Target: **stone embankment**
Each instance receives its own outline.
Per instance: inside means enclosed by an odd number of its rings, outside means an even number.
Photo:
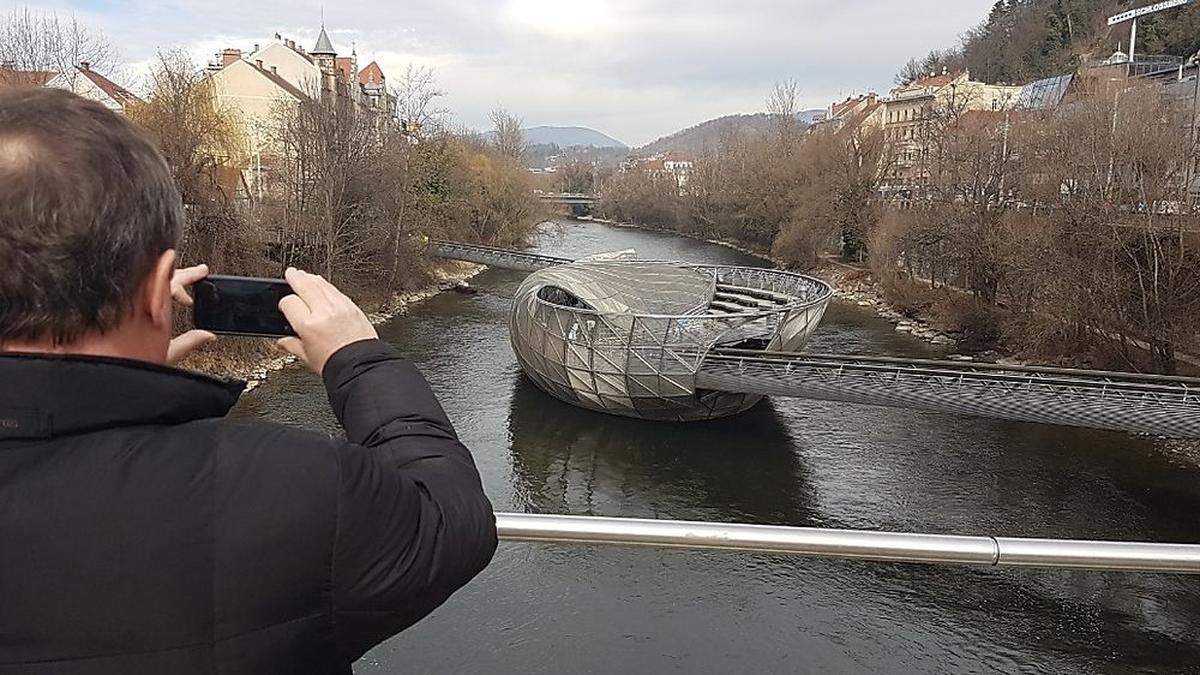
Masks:
[[[880,317],[893,324],[897,332],[905,333],[939,347],[949,348],[958,344],[957,336],[934,327],[926,317],[909,317],[900,312],[887,301],[881,288],[871,280],[864,270],[827,259],[815,274],[833,285],[835,297],[862,307],[871,309]],[[1022,365],[1023,362],[991,352],[978,355],[982,359],[1008,365]],[[971,361],[977,357],[951,353],[946,358],[953,360]]]
[[[421,290],[396,295],[374,311],[367,313],[372,324],[379,325],[407,312],[410,307],[442,292],[456,290],[465,291],[471,288],[468,281],[486,268],[482,266],[463,262],[447,262],[440,265],[434,272],[435,281]],[[271,373],[282,369],[295,362],[294,356],[275,353],[264,358],[253,359],[240,364],[236,363],[225,369],[224,375],[245,379],[247,383],[246,392],[253,390],[269,377]]]

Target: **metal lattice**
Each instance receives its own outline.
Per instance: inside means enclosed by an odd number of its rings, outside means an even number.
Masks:
[[[869,357],[750,352],[742,350],[723,350],[707,354],[697,378],[698,386],[753,394],[837,401],[1052,424],[1114,430],[1186,438],[1200,438],[1200,379],[1032,367],[1009,367],[970,363]]]
[[[526,373],[540,387],[559,398],[592,410],[648,419],[688,421],[721,417],[741,412],[759,402],[761,396],[725,391],[706,391],[697,387],[696,378],[706,353],[719,345],[753,344],[774,349],[800,349],[818,325],[832,296],[831,288],[820,280],[787,272],[737,267],[686,265],[666,262],[618,260],[575,263],[555,267],[531,275],[516,293],[510,326],[513,348]]]
[[[449,242],[436,242],[436,255],[535,273],[519,289],[511,316],[510,334],[517,357],[529,377],[544,390],[568,402],[602,412],[658,420],[701,420],[735,414],[751,407],[764,396],[786,396],[1200,439],[1200,379],[1090,371],[858,356],[797,354],[819,323],[832,296],[830,286],[814,278],[774,270],[626,260],[571,260]]]
[[[433,255],[443,258],[468,262],[518,271],[533,272],[546,268],[571,262],[570,259],[560,258],[504,249],[439,240],[430,243],[430,250]]]

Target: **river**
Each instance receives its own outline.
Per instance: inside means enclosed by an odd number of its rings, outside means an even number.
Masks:
[[[685,425],[644,422],[590,413],[553,400],[523,378],[509,346],[506,318],[521,273],[489,269],[474,280],[478,295],[440,294],[380,329],[381,335],[423,370],[480,467],[487,493],[498,511],[664,518],[940,533],[1184,542],[1200,542],[1200,469],[1156,449],[1155,441],[1118,434],[821,402],[775,399],[731,420]],[[1190,577],[1063,571],[959,568],[792,558],[782,556],[504,543],[490,568],[422,623],[372,650],[354,666],[357,673],[764,672],[1200,672],[1200,581]],[[761,264],[756,258],[716,245],[666,234],[563,220],[537,243],[536,252],[569,257],[634,247],[642,256],[710,263]],[[939,353],[854,304],[834,303],[808,348],[823,352],[931,356]],[[298,368],[288,368],[242,399],[236,414],[338,433],[319,380]]]

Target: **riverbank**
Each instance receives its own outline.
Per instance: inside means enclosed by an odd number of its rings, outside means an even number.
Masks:
[[[256,388],[274,372],[281,370],[297,360],[293,355],[278,353],[272,340],[227,337],[186,360],[182,365],[186,368],[223,377],[246,380],[246,392]],[[446,261],[438,264],[432,271],[432,282],[419,290],[397,294],[381,303],[364,303],[363,308],[373,325],[379,325],[405,313],[414,305],[442,292],[470,286],[466,283],[484,270],[484,266],[464,262]]]

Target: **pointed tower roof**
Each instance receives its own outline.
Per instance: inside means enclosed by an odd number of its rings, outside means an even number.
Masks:
[[[322,26],[319,37],[315,47],[309,52],[313,55],[330,56],[336,56],[336,52],[331,42],[323,25]]]

